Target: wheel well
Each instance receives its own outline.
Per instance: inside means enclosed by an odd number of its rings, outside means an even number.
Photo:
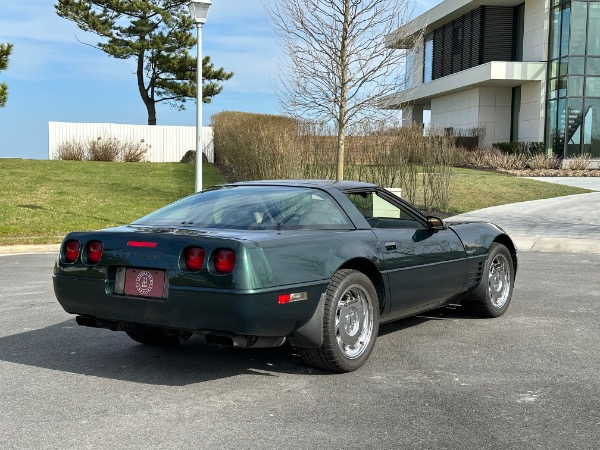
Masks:
[[[372,282],[377,293],[380,312],[383,312],[385,301],[385,289],[383,279],[378,269],[370,260],[362,258],[358,258],[347,261],[338,269],[349,269],[358,271],[366,275]]]
[[[516,275],[517,269],[517,253],[516,248],[514,244],[510,238],[506,235],[498,235],[494,240],[494,242],[497,242],[505,246],[509,251],[511,255],[514,271]]]

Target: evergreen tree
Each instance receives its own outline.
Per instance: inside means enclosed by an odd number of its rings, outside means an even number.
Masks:
[[[9,57],[12,51],[13,47],[11,43],[0,43],[0,71],[7,70],[9,62]],[[5,107],[7,101],[8,93],[8,88],[6,83],[0,83],[0,108]]]
[[[193,22],[187,11],[187,0],[137,0],[133,1],[111,0],[59,0],[55,7],[59,16],[76,23],[79,28],[87,32],[91,32],[101,37],[102,41],[93,46],[116,58],[123,59],[133,59],[136,63],[137,88],[148,112],[148,125],[156,125],[156,104],[163,102],[181,110],[185,108],[186,100],[196,98],[196,58],[190,55],[189,50],[197,43],[193,33]],[[234,73],[226,72],[223,68],[215,69],[208,56],[203,58],[203,103],[210,103],[212,97],[221,92],[222,87],[218,82],[228,80]]]

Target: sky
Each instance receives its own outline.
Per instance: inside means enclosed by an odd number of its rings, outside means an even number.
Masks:
[[[147,124],[146,109],[137,90],[133,60],[118,60],[82,42],[95,45],[99,37],[82,31],[73,23],[58,16],[54,8],[55,0],[32,0],[20,1],[2,0],[0,11],[0,42],[11,42],[14,46],[7,70],[0,72],[0,81],[8,85],[9,92],[6,106],[0,109],[0,157],[15,157],[37,159],[48,159],[48,122],[65,122]],[[207,21],[202,30],[202,53],[210,56],[215,66],[234,72],[234,77],[223,83],[224,90],[212,99],[212,104],[203,104],[203,123],[208,126],[211,115],[223,111],[241,111],[277,114],[275,91],[279,63],[285,56],[274,35],[270,18],[265,6],[278,0],[212,0]],[[166,105],[157,105],[157,124],[195,126],[195,103],[188,100],[186,110],[179,111]],[[423,11],[432,7],[439,0],[422,0],[417,5],[418,10]]]

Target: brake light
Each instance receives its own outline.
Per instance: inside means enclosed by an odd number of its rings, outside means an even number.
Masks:
[[[236,258],[235,251],[228,249],[220,249],[215,252],[214,261],[214,266],[216,271],[223,274],[228,274],[232,272],[234,268]]]
[[[64,258],[67,263],[73,263],[77,260],[79,253],[80,249],[80,245],[79,241],[75,240],[70,240],[65,243],[64,250]]]
[[[198,247],[188,247],[185,251],[185,263],[187,270],[195,272],[200,270],[203,265],[205,257],[205,249]]]
[[[156,248],[158,244],[156,242],[138,241],[128,241],[127,244],[128,246],[133,247],[152,248]]]
[[[103,244],[99,241],[90,241],[87,246],[87,262],[93,265],[98,263],[101,259],[103,252]]]

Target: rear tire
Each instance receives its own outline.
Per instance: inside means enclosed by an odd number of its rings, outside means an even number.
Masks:
[[[491,245],[489,254],[485,264],[485,269],[479,286],[465,299],[461,302],[464,309],[469,313],[476,316],[487,318],[493,318],[501,316],[506,312],[511,300],[515,275],[512,257],[509,251],[504,245],[495,242]]]
[[[179,346],[188,340],[193,334],[189,332],[181,332],[177,334],[170,334],[160,331],[126,331],[126,334],[133,340],[142,344],[153,346]]]
[[[336,372],[349,372],[358,369],[366,362],[373,350],[377,337],[379,325],[379,305],[376,291],[370,279],[364,274],[354,270],[343,269],[337,271],[332,278],[325,295],[323,323],[323,345],[319,348],[298,348],[299,355],[306,364],[315,367]]]

